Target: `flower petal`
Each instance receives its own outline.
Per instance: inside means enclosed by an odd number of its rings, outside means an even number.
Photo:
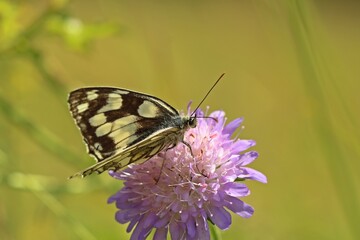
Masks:
[[[209,217],[212,221],[215,224],[221,229],[223,230],[228,228],[231,224],[231,217],[230,213],[223,208],[221,207],[210,206],[208,207],[209,213]]]
[[[253,146],[257,144],[256,143],[254,140],[238,140],[234,142],[231,147],[232,147],[232,151],[235,152],[240,152],[244,151]]]
[[[150,226],[153,227],[155,222],[159,219],[158,218],[155,213],[151,212],[147,214],[144,221],[144,227],[146,228]]]
[[[244,166],[249,164],[255,160],[259,155],[256,151],[250,151],[245,153],[240,156],[240,160],[239,163],[241,163],[241,166]]]
[[[267,177],[262,173],[258,171],[251,168],[244,167],[240,168],[244,170],[243,174],[242,174],[237,177],[242,178],[249,179],[257,181],[264,183],[267,183]]]
[[[109,204],[114,202],[118,200],[120,196],[120,191],[119,191],[113,195],[109,197],[107,203]]]
[[[123,224],[132,220],[133,218],[133,216],[129,217],[128,215],[128,211],[122,211],[120,210],[116,212],[115,217],[118,222],[122,224]]]
[[[216,129],[219,128],[218,130],[223,127],[226,120],[224,116],[225,116],[225,112],[223,111],[215,111],[213,112],[208,116],[216,119],[218,120],[216,122],[214,121],[209,122],[209,125],[211,125],[215,126]]]
[[[168,228],[157,228],[154,235],[153,239],[156,240],[162,240],[167,239]]]
[[[222,132],[223,134],[227,134],[232,135],[236,129],[240,126],[243,121],[243,118],[238,118],[234,120],[227,124],[224,128]]]
[[[197,236],[193,239],[210,240],[210,236],[208,224],[207,219],[202,216],[198,216],[195,220],[197,228]]]
[[[190,218],[185,222],[186,224],[187,229],[187,233],[190,238],[194,238],[194,237],[196,234],[196,228],[195,221],[192,217]]]
[[[183,223],[174,221],[173,220],[170,224],[170,231],[171,239],[182,239],[184,235],[185,237],[186,235],[186,228]]]
[[[150,234],[152,227],[153,226],[147,227],[145,227],[144,222],[145,224],[146,217],[144,217],[140,219],[133,232],[131,236],[130,240],[145,240],[148,235]]]
[[[243,197],[249,195],[250,192],[246,185],[242,183],[237,183],[231,182],[224,185],[223,188],[226,194],[230,195],[228,196],[239,197]]]
[[[134,217],[129,224],[126,230],[128,233],[132,231],[133,228],[138,222],[141,218],[141,216],[139,215],[135,217]]]
[[[158,219],[158,220],[154,225],[154,227],[158,228],[162,228],[166,226],[170,221],[170,217],[172,216],[166,215],[168,216],[164,216],[163,218]]]
[[[191,113],[191,105],[193,101],[192,100],[190,101],[189,102],[187,106],[188,115],[192,114]]]
[[[252,216],[254,212],[254,209],[249,205],[245,203],[239,199],[234,197],[228,196],[227,195],[226,200],[227,200],[225,206],[230,210],[244,218],[248,218]]]

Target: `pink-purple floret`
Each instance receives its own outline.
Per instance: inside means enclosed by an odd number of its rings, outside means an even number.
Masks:
[[[229,211],[233,212],[244,218],[251,217],[254,212],[252,207],[239,199],[250,194],[250,190],[242,181],[246,179],[258,181],[263,183],[267,182],[266,176],[258,171],[245,167],[259,156],[256,151],[242,152],[255,145],[254,140],[231,139],[232,135],[240,126],[243,120],[242,118],[236,119],[225,125],[226,118],[224,111],[216,111],[208,115],[216,120],[209,118],[201,118],[205,114],[201,111],[197,111],[198,123],[196,128],[190,129],[186,132],[184,140],[190,144],[194,155],[193,157],[188,148],[184,144],[180,143],[174,148],[160,153],[144,163],[137,165],[132,165],[120,172],[110,172],[111,177],[124,181],[124,187],[108,199],[109,204],[115,202],[118,209],[115,219],[121,224],[129,223],[127,231],[132,232],[131,239],[146,239],[150,232],[155,228],[154,239],[158,240],[163,239],[170,233],[171,239],[210,239],[209,224],[214,224],[219,228],[224,230],[229,228],[232,220]]]

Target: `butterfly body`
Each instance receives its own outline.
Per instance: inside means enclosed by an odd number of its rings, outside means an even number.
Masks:
[[[97,87],[93,88],[80,88],[70,93],[68,101],[71,113],[75,121],[81,132],[89,154],[97,160],[96,164],[84,170],[77,173],[70,177],[80,176],[84,177],[93,173],[101,173],[106,170],[117,170],[123,168],[132,163],[140,163],[149,159],[161,151],[173,147],[179,142],[183,142],[183,138],[186,131],[191,127],[196,127],[196,115],[184,116],[179,114],[177,110],[157,97],[125,89],[106,87]]]

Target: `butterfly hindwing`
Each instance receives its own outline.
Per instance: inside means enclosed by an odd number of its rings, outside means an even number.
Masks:
[[[123,151],[129,147],[145,139],[152,134],[165,128],[178,126],[181,119],[178,112],[168,104],[158,98],[148,95],[124,89],[105,87],[100,88],[82,88],[71,92],[68,100],[71,112],[81,132],[88,149],[89,154],[95,157],[99,161],[109,158]]]
[[[139,164],[149,159],[161,151],[175,145],[179,141],[182,136],[178,134],[178,129],[174,128],[167,128],[154,133],[143,140],[135,144],[116,154],[112,157],[105,159],[86,169],[75,174],[70,177],[71,178],[78,176],[84,177],[89,175],[95,173],[99,174],[106,170],[112,170],[116,171],[122,168],[127,166],[132,163],[137,163]]]

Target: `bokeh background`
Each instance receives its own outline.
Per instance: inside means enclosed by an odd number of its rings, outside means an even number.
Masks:
[[[221,233],[222,239],[360,239],[360,181],[359,177],[360,163],[360,97],[360,1],[313,1],[291,0],[267,1],[152,1],[22,0],[0,0],[0,239],[127,239],[126,227],[114,221],[115,206],[106,203],[108,197],[118,190],[122,183],[112,179],[106,174],[68,181],[68,176],[92,164],[93,160],[87,155],[78,130],[70,116],[66,103],[68,92],[78,87],[111,85],[153,94],[165,100],[178,109],[185,109],[190,99],[197,104],[221,73],[226,72],[225,77],[204,103],[212,108],[225,110],[229,120],[243,116],[245,128],[240,134],[241,138],[257,140],[255,148],[261,155],[251,166],[267,175],[269,184],[247,182],[253,194],[243,199],[255,208],[255,216],[246,220],[234,215],[231,228]]]

